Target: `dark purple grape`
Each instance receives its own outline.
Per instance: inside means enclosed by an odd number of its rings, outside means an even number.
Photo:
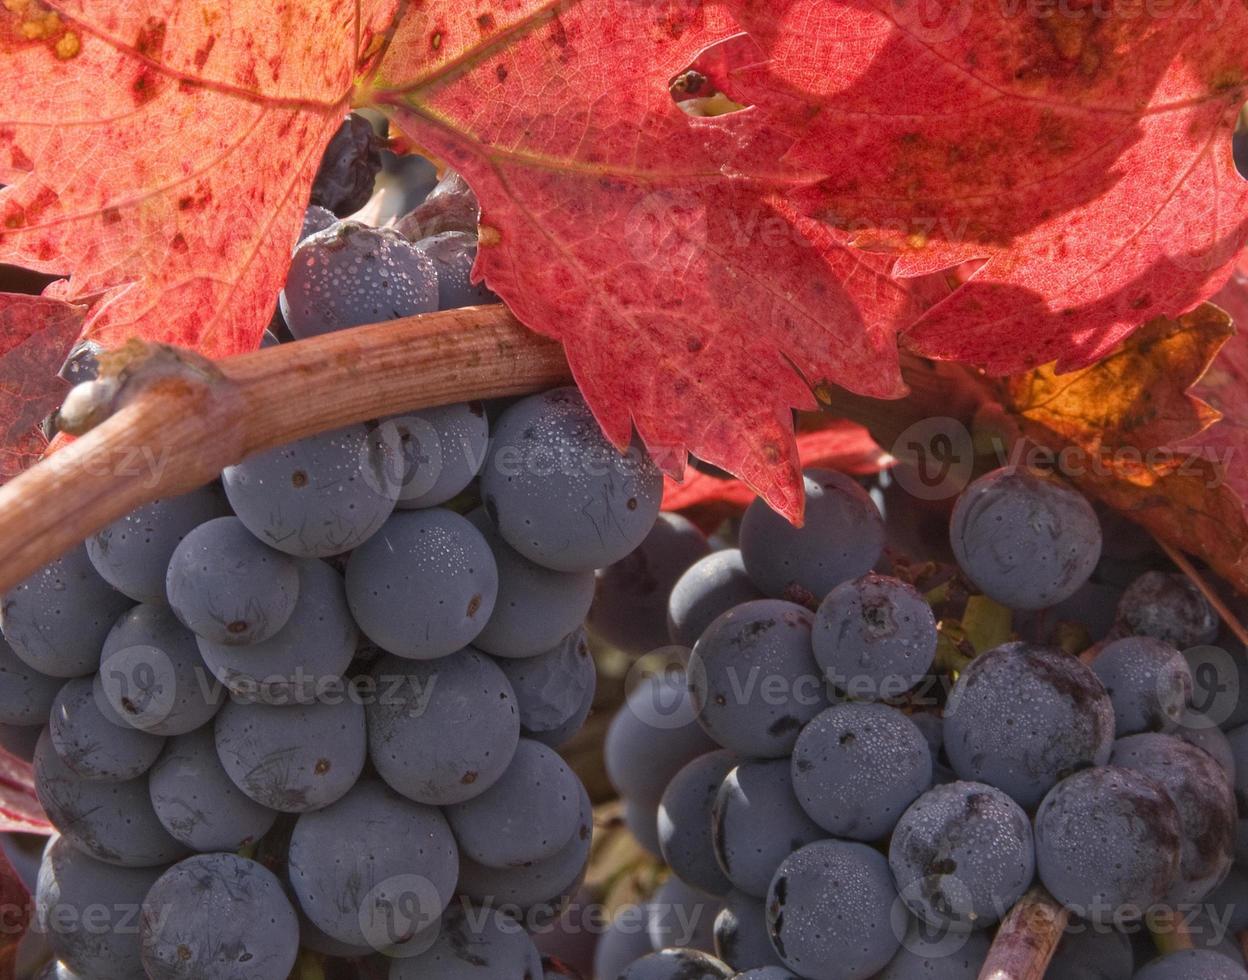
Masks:
[[[1192,679],[1189,666],[1177,649],[1162,641],[1149,636],[1131,636],[1110,643],[1100,649],[1090,666],[1104,684],[1114,708],[1116,736],[1120,737],[1147,731],[1169,731],[1177,726],[1185,711],[1192,695]]]
[[[362,116],[352,113],[347,117],[331,139],[325,150],[311,189],[311,203],[325,208],[340,217],[354,213],[364,206],[372,195],[375,179],[382,166],[380,153],[385,142],[377,136],[370,122]]]
[[[1151,570],[1136,578],[1123,594],[1117,607],[1117,623],[1119,630],[1128,634],[1151,636],[1180,649],[1214,642],[1218,636],[1219,618],[1209,602],[1186,575]]]
[[[692,648],[710,623],[736,605],[764,597],[746,573],[740,550],[733,548],[713,552],[698,560],[686,570],[672,587],[668,601],[668,636],[672,643]]]

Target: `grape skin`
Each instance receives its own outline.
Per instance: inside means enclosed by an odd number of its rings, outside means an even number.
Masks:
[[[1170,731],[1177,726],[1192,695],[1192,680],[1189,666],[1178,650],[1159,640],[1146,636],[1132,636],[1109,643],[1100,650],[1091,666],[1104,685],[1113,705],[1117,737],[1148,731]]]
[[[1037,864],[1041,880],[1057,900],[1080,916],[1096,921],[1110,921],[1130,906],[1137,913],[1164,899],[1176,881],[1180,866],[1181,826],[1178,812],[1160,784],[1145,770],[1137,772],[1114,765],[1085,770],[1068,778],[1052,789],[1037,812],[1035,824]]]
[[[560,730],[578,715],[588,696],[592,697],[596,685],[597,671],[583,630],[578,629],[565,638],[551,650],[523,659],[501,659],[496,662],[510,683],[518,705],[521,730],[528,737],[537,737]]]
[[[662,859],[662,855],[659,840],[657,822],[658,817],[657,806],[636,800],[624,800],[624,823],[638,844],[654,857]]]
[[[409,922],[434,921],[451,900],[459,872],[459,853],[450,828],[440,810],[407,800],[375,780],[362,780],[345,797],[324,809],[299,816],[290,839],[288,863],[291,887],[301,908],[314,925],[336,940],[358,946],[371,945],[364,927],[386,922],[389,908],[402,908],[403,895],[372,888],[392,878],[401,893],[408,877],[429,885],[414,895],[422,907],[409,911]]]
[[[474,284],[471,280],[471,272],[477,255],[477,237],[473,234],[461,231],[446,231],[417,241],[414,246],[431,259],[437,271],[438,285],[438,310],[448,310],[499,302],[498,297],[482,282]]]
[[[901,817],[889,845],[888,860],[903,901],[914,915],[941,930],[966,931],[987,927],[998,921],[1031,884],[1035,869],[1035,848],[1030,821],[1024,811],[1003,792],[985,784],[955,782],[938,786],[921,795]]]
[[[726,980],[733,975],[731,968],[710,954],[701,951],[678,948],[670,948],[651,953],[632,963],[620,975],[618,980]]]
[[[569,841],[577,829],[581,786],[580,780],[557,754],[546,746],[529,739],[520,739],[511,763],[501,777],[484,792],[468,800],[446,807],[445,812],[463,854],[481,864],[499,868],[516,867],[552,857]]]
[[[54,954],[72,970],[95,980],[131,980],[141,974],[137,912],[146,894],[162,872],[161,868],[121,868],[99,862],[77,850],[65,837],[54,837],[45,849],[39,870],[34,899],[35,929],[45,936]]]
[[[100,861],[124,867],[146,867],[167,864],[185,855],[186,849],[166,832],[152,809],[145,776],[122,782],[104,782],[84,780],[65,766],[53,750],[46,728],[36,747],[33,763],[36,794],[50,821],[72,845]]]
[[[699,757],[686,764],[673,778],[664,792],[658,809],[657,826],[661,854],[673,873],[691,886],[713,895],[723,895],[731,886],[716,860],[712,839],[711,813],[718,790],[724,779],[737,763],[736,755],[726,750],[718,750]]]
[[[392,656],[381,659],[372,671],[378,695],[365,706],[370,757],[379,774],[394,790],[415,801],[432,805],[458,804],[481,794],[498,782],[512,761],[520,738],[520,712],[512,686],[496,662],[470,648],[434,661],[412,661]]]
[[[371,430],[362,424],[319,434],[260,453],[224,470],[222,478],[228,499],[238,518],[254,536],[274,549],[297,558],[323,558],[343,553],[359,546],[376,534],[393,512],[399,495],[402,472],[398,431],[385,428]]]
[[[219,644],[200,637],[196,644],[206,666],[226,689],[239,696],[277,706],[310,702],[341,677],[353,660],[360,636],[348,607],[343,579],[330,565],[319,559],[298,560],[299,595],[286,625],[270,638],[243,647]]]
[[[721,906],[721,900],[688,884],[675,875],[670,875],[655,891],[644,905],[645,926],[652,951],[674,946],[710,952],[714,950],[714,922]]]
[[[868,841],[883,838],[892,829],[904,810],[932,784],[931,750],[919,729],[902,712],[882,704],[850,702],[829,707],[804,726],[793,749],[791,772],[794,793],[808,816],[833,836]]]
[[[346,589],[350,607],[361,630],[378,646],[393,654],[419,660],[431,660],[456,652],[471,643],[489,620],[495,605],[498,586],[497,564],[484,538],[465,518],[448,510],[436,508],[396,513],[373,538],[354,550],[347,564]]]
[[[799,590],[802,601],[811,596],[817,603],[839,584],[867,573],[881,557],[885,536],[883,518],[867,493],[853,478],[835,471],[813,468],[803,472],[806,504],[804,527],[796,528],[759,498],[752,502],[741,519],[740,540],[741,555],[750,578],[763,593],[774,598],[788,598],[792,587]]]
[[[1087,581],[1099,560],[1102,542],[1101,528],[1092,507],[1081,494],[1052,478],[1022,467],[1000,468],[973,481],[956,501],[950,523],[950,540],[959,566],[971,581],[994,600],[1013,609],[1032,610],[1052,606],[1073,595]]]
[[[624,910],[626,914],[617,913],[600,937],[594,948],[593,977],[607,977],[617,980],[621,972],[637,959],[653,951],[643,922],[637,914],[641,910],[636,906]]]
[[[0,601],[0,626],[11,651],[28,666],[45,675],[67,679],[92,673],[98,665],[101,646],[117,618],[133,604],[129,598],[111,588],[99,575],[90,561],[85,546],[79,544],[7,592]]]
[[[1183,655],[1189,666],[1193,682],[1192,706],[1194,710],[1208,715],[1226,732],[1248,723],[1248,657],[1242,647],[1235,649],[1229,658],[1217,648],[1200,645],[1183,650]]]
[[[778,868],[767,897],[767,920],[770,939],[786,966],[810,980],[864,980],[883,968],[895,954],[900,944],[890,925],[890,913],[897,896],[886,859],[869,845],[828,839],[810,844],[791,854]],[[839,910],[835,918],[828,916],[829,907]]]
[[[68,768],[84,779],[115,782],[133,779],[148,771],[160,754],[165,742],[164,738],[143,732],[112,720],[112,711],[105,715],[96,699],[94,681],[90,678],[76,678],[65,682],[52,707],[49,718],[49,735],[54,750]]]
[[[960,935],[955,939],[942,931],[923,926],[917,919],[908,920],[906,936],[900,948],[888,965],[871,980],[978,980],[991,945],[991,938],[986,931],[980,930]],[[1063,974],[1059,980],[1071,980]]]
[[[467,488],[484,464],[489,440],[489,428],[483,402],[474,401],[419,410],[390,417],[381,423],[382,429],[394,429],[403,462],[403,472],[396,506],[403,509],[416,509],[439,505],[451,500]]]
[[[1237,773],[1236,756],[1227,733],[1223,732],[1212,720],[1189,708],[1184,713],[1178,726],[1170,733],[1182,740],[1203,750],[1216,760],[1234,787]]]
[[[1136,578],[1122,594],[1117,607],[1117,624],[1123,632],[1152,637],[1179,649],[1216,642],[1220,620],[1208,601],[1185,574],[1149,571]]]
[[[1063,934],[1045,975],[1052,980],[1131,980],[1134,972],[1134,955],[1129,938],[1115,929],[1099,928],[1087,923],[1072,922]]]
[[[813,615],[803,607],[783,600],[765,599],[742,604],[717,618],[694,647],[688,666],[689,685],[698,722],[722,746],[749,757],[772,758],[790,754],[801,730],[826,704],[820,675],[810,644]]]
[[[140,934],[142,964],[151,980],[285,980],[295,962],[299,940],[298,921],[277,877],[257,862],[226,853],[195,855],[175,865],[158,879],[144,900]]]
[[[977,656],[957,680],[944,711],[944,747],[952,767],[961,779],[987,783],[1003,790],[1026,809],[1035,806],[1061,777],[1087,765],[1105,765],[1113,748],[1114,719],[1112,705],[1099,678],[1079,660],[1062,652],[1020,643],[1008,643]]]
[[[1168,953],[1147,964],[1135,974],[1133,980],[1247,980],[1248,971],[1219,952],[1192,949]]]
[[[693,564],[710,553],[710,547],[701,531],[691,522],[678,514],[661,513],[645,539],[630,553],[598,573],[596,597],[589,618],[589,627],[596,636],[627,653],[640,655],[669,644],[667,614],[670,593],[681,575]]]
[[[714,923],[715,954],[734,969],[740,971],[766,966],[782,966],[781,962],[770,941],[767,929],[765,908],[762,900],[733,889],[724,898],[724,905]]]
[[[259,840],[274,824],[278,812],[253,801],[233,784],[220,762],[212,728],[207,726],[171,740],[149,773],[148,788],[153,810],[170,835],[197,852],[236,851]]]
[[[525,398],[506,409],[495,426],[491,454],[481,474],[481,491],[485,509],[502,537],[516,550],[540,565],[563,571],[585,571],[607,566],[624,557],[642,542],[658,515],[662,493],[662,476],[647,455],[634,450],[623,456],[606,439],[578,390],[568,386]]]
[[[764,897],[777,867],[791,852],[828,835],[803,810],[794,792],[789,759],[743,760],[721,782],[712,811],[712,837],[717,861],[734,888],[759,899]]]
[[[749,970],[736,976],[734,980],[801,980],[796,975],[781,967],[763,967]]]
[[[473,909],[457,904],[451,906],[443,920],[440,933],[429,950],[416,957],[391,960],[389,980],[535,980],[543,974],[540,955],[521,925],[498,911],[491,909]]]
[[[167,571],[166,586],[168,601],[179,621],[197,635],[218,643],[239,645],[262,641],[274,635],[290,618],[297,600],[299,584],[297,566],[293,559],[259,542],[237,517],[222,517],[199,525],[184,538],[174,551]]]
[[[0,724],[28,727],[43,725],[48,719],[53,703],[65,682],[62,678],[41,674],[18,657],[7,643],[0,637]]]
[[[524,734],[552,748],[560,748],[580,732],[593,708],[595,699],[596,675],[595,671],[594,684],[586,689],[581,702],[574,713],[559,727],[545,731],[531,731]]]
[[[857,700],[879,700],[897,697],[916,686],[926,675],[935,656],[937,641],[936,623],[930,606],[912,586],[891,577],[870,574],[838,585],[826,597],[817,610],[812,637],[813,652],[828,681]]]
[[[720,615],[739,604],[764,597],[749,578],[739,549],[732,548],[713,552],[695,562],[680,577],[671,589],[667,607],[669,640],[675,644],[690,647],[694,645],[708,626]]]
[[[92,535],[86,542],[88,556],[99,575],[117,590],[138,602],[164,604],[166,600],[166,571],[175,550],[188,533],[201,524],[228,514],[220,488],[213,484],[176,497],[159,499],[138,508]]]
[[[1138,771],[1158,782],[1173,802],[1179,814],[1181,837],[1181,855],[1178,881],[1166,898],[1172,904],[1199,902],[1223,879],[1233,860],[1236,837],[1236,805],[1233,790],[1224,773],[1213,758],[1201,750],[1169,735],[1146,733],[1119,739],[1114,745],[1111,764]]]
[[[582,625],[594,600],[595,578],[592,571],[561,572],[538,565],[516,551],[502,539],[481,507],[468,513],[467,518],[486,540],[495,558],[498,571],[497,599],[489,620],[473,642],[481,649],[500,658],[527,658],[549,651]]]
[[[100,655],[99,687],[118,718],[131,726],[156,735],[175,736],[195,730],[211,721],[224,701],[206,681],[196,637],[180,623],[167,605],[139,604],[124,614],[109,632]],[[160,652],[160,658],[143,651],[147,646]]]
[[[233,783],[252,800],[274,810],[295,813],[322,808],[345,795],[359,778],[365,764],[366,738],[364,707],[347,698],[341,702],[277,707],[233,701],[226,705],[215,720],[215,741],[221,764]]]

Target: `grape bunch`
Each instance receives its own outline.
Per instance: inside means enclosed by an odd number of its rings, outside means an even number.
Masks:
[[[529,931],[556,917],[585,874],[594,826],[589,793],[558,750],[580,729],[592,707],[597,677],[585,630],[599,570],[633,553],[656,526],[663,481],[641,452],[620,453],[606,441],[577,390],[564,387],[499,405],[459,405],[344,428],[258,454],[224,470],[219,482],[138,508],[30,577],[3,596],[0,713],[9,747],[26,747],[40,801],[58,832],[44,851],[34,895],[37,925],[57,959],[54,975],[89,980],[285,980],[302,954],[362,965],[393,980],[535,979],[545,970]]]
[[[1054,980],[1200,980],[1248,976],[1240,946],[1227,935],[1248,925],[1248,879],[1237,861],[1248,861],[1248,733],[1234,656],[1212,647],[1219,625],[1208,600],[1155,554],[1135,555],[1103,531],[1101,517],[1079,493],[1050,473],[1007,466],[974,479],[946,513],[918,507],[888,485],[815,469],[805,473],[807,524],[793,529],[756,500],[744,513],[736,543],[697,558],[668,588],[666,648],[638,661],[640,678],[609,727],[604,760],[633,837],[671,870],[650,906],[677,905],[683,921],[701,922],[681,942],[653,927],[638,936],[612,923],[596,951],[598,980],[734,977],[744,980],[976,980],[1000,923],[1031,888],[1042,887],[1071,914],[1046,976]],[[639,603],[634,617],[591,615],[618,644],[631,649],[656,628]],[[918,524],[942,521],[948,552],[908,550],[934,535]],[[1177,947],[1165,922],[1187,915],[1188,935]]]

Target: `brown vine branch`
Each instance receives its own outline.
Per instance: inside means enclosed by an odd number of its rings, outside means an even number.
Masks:
[[[568,381],[570,373],[560,345],[528,331],[501,306],[482,306],[402,319],[264,349],[214,362],[165,346],[134,342],[105,360],[99,390],[116,389],[103,419],[83,436],[0,487],[0,593],[8,589],[103,526],[146,502],[200,486],[248,455],[316,433],[391,414],[460,401],[523,394]]]
[[[1155,538],[1177,568],[1191,581],[1207,600],[1227,627],[1245,647],[1248,647],[1248,631],[1217,591],[1198,570],[1188,557],[1181,551],[1160,538]]]
[[[1001,924],[979,976],[979,980],[1042,980],[1067,924],[1069,913],[1041,886],[1037,885],[1028,891],[1015,905]]]

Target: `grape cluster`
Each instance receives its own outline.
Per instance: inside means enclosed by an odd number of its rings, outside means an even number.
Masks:
[[[56,830],[39,867],[35,912],[62,975],[88,980],[285,980],[302,948],[332,957],[377,960],[392,980],[535,979],[545,969],[528,930],[556,916],[585,873],[594,815],[586,788],[558,752],[589,714],[597,681],[584,627],[595,591],[595,570],[629,554],[646,540],[658,516],[662,479],[644,454],[618,452],[606,442],[576,389],[558,389],[497,406],[467,405],[325,433],[231,465],[217,484],[141,507],[5,594],[0,652],[0,710],[8,731],[29,732],[37,794]],[[117,913],[102,925],[89,915],[99,905]]]
[[[871,495],[855,480],[819,470],[806,474],[807,525],[791,529],[755,501],[740,524],[739,549],[723,548],[695,560],[669,589],[666,643],[692,647],[640,682],[610,725],[605,763],[635,838],[668,866],[682,905],[714,923],[682,944],[628,941],[610,930],[598,948],[597,977],[829,980],[972,980],[980,976],[997,925],[1032,886],[1043,886],[1072,916],[1047,975],[1051,980],[1248,977],[1239,947],[1224,940],[1234,913],[1248,926],[1248,886],[1233,861],[1246,858],[1248,733],[1225,689],[1238,672],[1206,647],[1217,632],[1212,609],[1184,578],[1125,558],[1103,536],[1098,515],[1081,495],[1050,474],[1008,466],[972,481],[946,518],[952,564],[899,553],[876,500],[893,510],[906,504],[896,493]],[[1162,911],[1192,913],[1194,950],[1157,955],[1138,938]],[[1076,610],[1109,595],[1112,614],[1087,625]],[[996,642],[974,646],[984,609],[995,609]]]

